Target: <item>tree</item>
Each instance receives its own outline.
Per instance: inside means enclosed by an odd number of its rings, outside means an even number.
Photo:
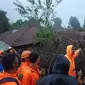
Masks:
[[[74,30],[75,28],[75,30],[80,28],[80,24],[79,20],[75,17],[71,16],[69,20],[69,23]]]
[[[10,27],[11,29],[15,29],[20,28],[23,24],[23,23],[22,19],[17,20],[14,24],[13,22]]]
[[[39,21],[33,18],[29,18],[31,19],[23,21],[20,19],[15,22],[16,23],[11,23],[11,24],[10,28],[13,29],[19,29],[21,27],[31,26],[35,26],[39,27],[41,25],[37,22]]]
[[[61,18],[57,17],[54,19],[54,29],[61,29],[62,28],[61,23],[62,25],[62,21]]]
[[[27,22],[29,25],[30,26],[34,26],[39,27],[40,25],[38,20],[34,18],[30,18],[32,19],[28,19],[30,20]]]
[[[5,32],[9,30],[10,26],[9,20],[6,16],[7,13],[4,11],[0,10],[0,33],[1,33]]]
[[[21,16],[28,18],[26,19],[34,18],[38,20],[40,20],[38,21],[42,24],[44,24],[44,26],[48,26],[50,24],[50,20],[51,22],[53,18],[55,13],[55,10],[56,6],[63,0],[47,0],[41,1],[43,0],[36,0],[38,1],[34,0],[27,0],[28,4],[28,6],[23,6],[19,0],[16,1],[18,2],[14,2],[14,5],[18,6],[17,7],[18,12],[22,15]]]
[[[85,29],[85,19],[84,22],[83,28]]]

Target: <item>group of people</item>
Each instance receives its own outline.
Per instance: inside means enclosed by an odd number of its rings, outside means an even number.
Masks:
[[[41,74],[43,74],[43,72],[39,69],[40,67],[39,68],[40,59],[40,55],[37,53],[32,51],[32,52],[29,50],[24,50],[19,56],[18,53],[12,48],[10,48],[9,53],[4,54],[4,52],[2,51],[0,52],[1,62],[1,66],[0,66],[2,70],[1,69],[0,76],[0,85],[78,85],[78,82],[76,78],[75,62],[74,60],[79,54],[81,50],[82,49],[75,50],[74,46],[72,45],[68,45],[66,51],[66,55],[61,54],[57,54],[56,56],[56,60],[53,67],[52,72],[52,73],[47,76],[46,76],[42,78],[41,79]]]

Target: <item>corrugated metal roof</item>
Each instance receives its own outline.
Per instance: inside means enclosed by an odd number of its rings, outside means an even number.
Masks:
[[[13,47],[16,46],[24,45],[34,43],[36,42],[36,33],[38,32],[38,28],[36,27],[29,27],[31,28],[27,27],[29,28],[25,28],[18,30],[14,30],[14,33],[13,30],[6,32],[0,35],[0,39],[8,44]]]

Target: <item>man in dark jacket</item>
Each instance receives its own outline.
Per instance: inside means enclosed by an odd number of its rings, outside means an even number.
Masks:
[[[68,60],[63,56],[65,55],[60,55],[62,54],[58,55],[57,54],[56,61],[53,67],[52,74],[45,77],[41,80],[38,82],[37,81],[37,85],[78,85],[78,83],[75,77],[72,77],[68,75],[69,68],[70,64]]]

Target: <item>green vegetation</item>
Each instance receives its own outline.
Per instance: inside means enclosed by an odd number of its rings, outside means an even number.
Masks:
[[[5,11],[1,10],[0,11],[0,33],[1,33],[5,32],[9,30],[10,26],[9,20],[6,16],[7,13]]]
[[[19,0],[16,1],[18,2],[13,2],[15,3],[13,4],[17,6],[16,10],[17,9],[21,16],[22,16],[28,19],[29,21],[30,18],[34,18],[38,20],[39,20],[40,24],[43,24],[45,26],[49,26],[49,25],[53,19],[53,18],[55,15],[55,10],[56,6],[63,0],[47,0],[41,1],[43,0],[36,0],[38,1],[34,0],[27,0],[27,3],[31,5],[29,6],[30,5],[26,6],[23,6]]]
[[[71,27],[75,30],[80,28],[80,24],[79,20],[75,17],[71,16],[69,20],[69,25],[71,25]]]

